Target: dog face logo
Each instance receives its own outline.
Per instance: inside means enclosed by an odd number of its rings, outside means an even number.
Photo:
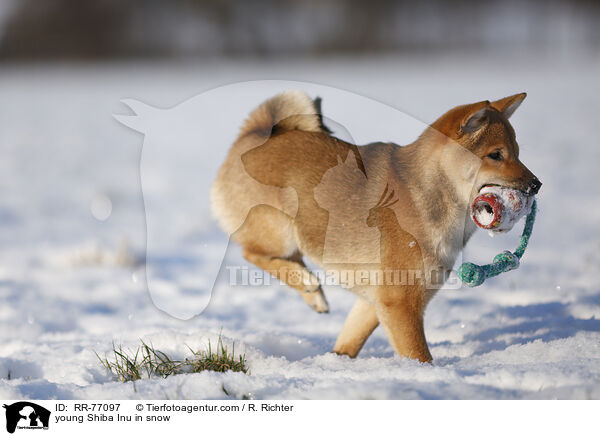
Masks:
[[[48,429],[51,412],[43,407],[31,402],[22,401],[8,405],[4,405],[6,416],[6,430],[10,433],[14,433],[16,429]]]
[[[248,115],[248,110],[266,97],[288,89],[301,89],[328,102],[326,127],[332,128],[336,137],[351,144],[365,144],[383,137],[397,144],[407,144],[427,128],[427,124],[382,103],[338,89],[309,83],[285,81],[256,81],[229,85],[208,91],[169,109],[159,109],[131,99],[122,101],[133,111],[134,115],[114,115],[119,122],[145,135],[139,164],[146,225],[145,281],[152,300],[158,308],[179,319],[190,319],[205,310],[220,283],[232,285],[232,271],[227,265],[239,268],[242,262],[239,251],[229,250],[229,237],[242,236],[239,232],[253,213],[273,206],[294,220],[310,209],[310,219],[319,232],[319,258],[326,264],[355,264],[376,265],[381,262],[382,240],[389,240],[390,232],[404,234],[403,244],[419,255],[421,242],[409,232],[410,222],[398,222],[394,228],[384,228],[382,217],[392,217],[409,193],[391,184],[377,176],[378,170],[364,160],[359,147],[352,145],[350,154],[341,150],[335,158],[322,164],[324,171],[310,180],[304,178],[302,183],[310,183],[313,190],[305,191],[278,178],[283,172],[296,170],[293,158],[286,161],[291,168],[265,171],[264,156],[283,144],[270,144],[267,139],[285,125],[307,123],[303,113],[294,114],[288,119],[276,120],[271,129],[251,135],[241,155],[232,162],[228,177],[249,192],[257,194],[236,199],[236,212],[218,215],[225,235],[210,211],[225,210],[232,201],[231,195],[215,196],[210,186],[239,132],[237,128]],[[448,173],[443,182],[451,181],[457,194],[466,198],[472,191],[483,160],[454,138],[448,144],[437,153]],[[450,268],[464,242],[469,216],[465,206],[464,226],[457,226],[442,254],[444,264]],[[437,200],[452,200],[434,186],[421,194],[429,198],[431,220],[437,229],[447,225],[435,217],[444,213]],[[348,107],[371,115],[361,123]],[[331,203],[351,184],[356,192],[344,193],[344,201]],[[319,156],[319,150],[314,150],[313,156]]]
[[[218,292],[220,280],[227,282],[230,273],[225,266],[231,257],[231,265],[240,265],[239,253],[228,249],[228,236],[222,233],[210,210],[210,186],[238,133],[238,127],[248,114],[248,110],[267,95],[272,95],[287,89],[303,89],[328,101],[327,126],[333,128],[337,137],[348,142],[360,144],[384,137],[399,143],[406,143],[423,130],[426,124],[401,111],[371,99],[331,87],[301,82],[266,80],[233,84],[207,91],[168,109],[156,108],[135,100],[122,100],[134,114],[114,116],[120,123],[144,135],[139,167],[146,225],[145,280],[152,300],[158,308],[179,319],[188,319],[201,313],[208,306],[214,287]],[[366,177],[364,171],[360,174],[360,155],[357,150],[354,156],[340,155],[344,165],[332,161],[332,170],[320,185],[324,193],[339,179],[348,176],[361,180]],[[349,261],[334,250],[344,242],[344,237],[336,238],[336,233],[347,234],[347,227],[336,209],[326,216],[333,226],[326,236],[325,253],[328,261]],[[297,195],[292,187],[280,187],[271,180],[263,180],[252,172],[251,163],[239,159],[237,170],[245,175],[248,186],[267,186],[273,191],[288,190],[291,208],[284,211],[294,216],[299,205],[293,205]],[[347,110],[350,106],[371,115],[377,126],[370,122],[356,123],[356,113]],[[364,234],[377,235],[377,229],[366,226],[368,207],[357,224]],[[370,246],[364,257],[370,262],[379,258],[379,248]],[[231,234],[243,224],[231,215]],[[326,196],[316,195],[314,201],[322,201],[324,213],[328,207]],[[248,205],[249,209],[260,204],[270,205],[267,198]],[[260,144],[255,147],[260,154]]]

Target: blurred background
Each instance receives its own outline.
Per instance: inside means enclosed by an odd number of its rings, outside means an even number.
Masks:
[[[5,60],[30,60],[144,58],[197,59],[209,56],[258,56],[264,58],[295,55],[324,56],[341,53],[350,54],[391,52],[396,53],[432,52],[450,50],[507,50],[521,52],[535,50],[550,56],[560,56],[574,50],[590,50],[597,53],[600,36],[600,3],[589,0],[515,1],[497,1],[476,2],[468,0],[406,1],[372,0],[367,3],[359,0],[262,0],[254,1],[216,0],[175,0],[167,2],[156,0],[48,0],[41,2],[34,0],[3,0],[0,6],[0,57]]]

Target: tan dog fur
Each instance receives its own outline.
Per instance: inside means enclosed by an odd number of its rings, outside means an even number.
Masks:
[[[358,297],[333,348],[336,353],[355,357],[375,328],[381,323],[394,349],[399,355],[428,362],[432,360],[425,337],[423,321],[426,305],[443,283],[433,279],[435,273],[449,271],[475,228],[468,215],[469,206],[480,187],[490,184],[512,187],[527,192],[537,192],[541,183],[519,160],[519,149],[508,119],[527,94],[521,93],[492,102],[484,101],[457,107],[442,115],[412,144],[401,146],[389,143],[376,143],[358,147],[335,138],[322,123],[319,100],[314,101],[302,92],[287,92],[274,97],[252,112],[219,172],[212,188],[212,208],[224,230],[241,246],[246,259],[296,289],[307,303],[318,312],[328,312],[328,306],[317,278],[304,266],[303,255],[327,271],[350,271],[360,276],[362,270],[376,270],[384,276],[384,271],[409,271],[415,279],[399,283],[391,281],[357,281],[348,286]],[[495,159],[499,151],[503,160]]]

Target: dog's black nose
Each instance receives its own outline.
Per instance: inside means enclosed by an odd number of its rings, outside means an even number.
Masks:
[[[538,193],[542,185],[542,182],[536,177],[530,182],[529,186],[531,191],[534,195]]]

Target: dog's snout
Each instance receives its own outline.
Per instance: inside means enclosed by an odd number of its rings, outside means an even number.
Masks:
[[[535,178],[529,183],[529,187],[532,194],[534,194],[534,195],[538,193],[542,185],[542,183],[537,177],[533,177]]]

